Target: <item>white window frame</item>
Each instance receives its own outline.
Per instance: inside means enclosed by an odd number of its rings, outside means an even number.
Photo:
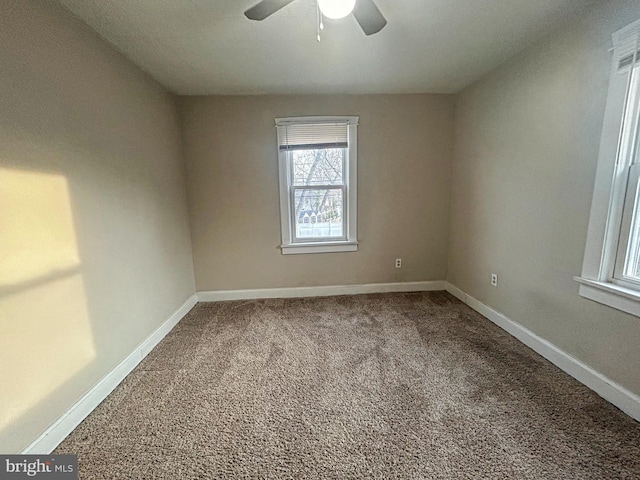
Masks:
[[[623,271],[627,253],[627,247],[632,221],[633,206],[640,184],[640,157],[639,153],[640,103],[640,24],[639,20],[613,34],[613,59],[591,209],[582,272],[575,280],[580,283],[579,294],[584,297],[640,317],[640,282],[636,279],[625,276]],[[622,61],[631,55],[633,61]]]
[[[296,239],[295,230],[293,202],[294,190],[292,186],[290,162],[291,152],[279,148],[281,144],[280,134],[281,129],[277,128],[278,136],[278,153],[280,206],[282,250],[282,254],[300,254],[346,252],[353,252],[358,250],[357,229],[357,129],[359,120],[359,116],[306,116],[302,117],[275,118],[276,127],[281,127],[289,124],[305,124],[347,122],[348,144],[346,151],[347,157],[344,163],[343,186],[339,187],[343,189],[343,200],[344,236],[340,238]],[[317,188],[327,188],[321,185]]]

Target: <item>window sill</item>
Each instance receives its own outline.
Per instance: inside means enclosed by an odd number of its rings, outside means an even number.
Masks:
[[[579,291],[580,296],[584,297],[597,302],[639,317],[640,317],[640,291],[638,291],[611,283],[598,281],[581,277],[574,277],[574,280],[580,284]]]
[[[307,254],[324,253],[347,252],[353,252],[358,250],[358,242],[352,241],[338,241],[336,242],[312,242],[281,245],[282,254]]]

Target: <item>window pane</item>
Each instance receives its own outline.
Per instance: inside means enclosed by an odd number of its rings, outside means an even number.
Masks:
[[[328,189],[316,189],[296,188],[294,192],[296,238],[327,238],[344,236],[343,207],[343,192],[342,188]]]
[[[640,195],[638,195],[638,185],[636,182],[635,189],[635,195],[633,195],[633,210],[625,263],[624,272],[625,276],[640,280],[640,234],[639,203]]]
[[[317,149],[315,150],[295,150],[291,152],[292,170],[292,183],[297,186],[330,185],[343,185],[343,173],[344,167],[345,149]]]

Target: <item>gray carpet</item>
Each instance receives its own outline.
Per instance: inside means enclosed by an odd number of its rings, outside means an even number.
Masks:
[[[597,479],[640,478],[640,425],[445,292],[384,294],[321,298],[227,302],[198,304],[124,382],[59,446],[55,453],[78,453],[81,479],[310,478],[367,478],[448,479],[477,478],[552,479]]]

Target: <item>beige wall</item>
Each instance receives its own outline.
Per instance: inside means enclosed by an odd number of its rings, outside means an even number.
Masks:
[[[4,0],[0,11],[0,453],[20,452],[184,302],[194,291],[180,136],[174,98],[55,3],[35,0]]]
[[[449,210],[449,194],[452,133],[453,97],[444,95],[365,95],[361,96],[234,96],[184,97],[180,98],[185,148],[196,285],[198,291],[434,280],[445,279]],[[302,255],[281,255],[276,136],[274,120],[277,116],[332,115],[360,115],[358,170],[358,233],[360,244],[358,252]],[[403,269],[394,269],[394,258],[403,258]]]
[[[537,44],[458,95],[456,109],[448,280],[469,294],[513,319],[636,393],[640,393],[640,320],[578,296],[578,285],[571,279],[581,271],[611,60],[611,33],[640,17],[640,1],[614,0],[597,4],[587,13]],[[498,272],[500,282],[497,288],[490,287],[490,272]]]

